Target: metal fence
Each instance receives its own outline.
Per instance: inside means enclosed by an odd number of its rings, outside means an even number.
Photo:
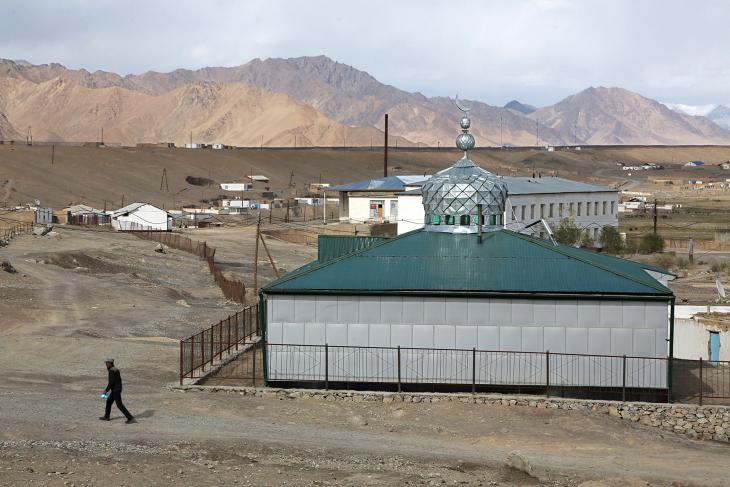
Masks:
[[[667,359],[625,356],[567,354],[545,352],[517,352],[468,349],[434,349],[395,347],[366,347],[288,344],[267,344],[267,380],[271,383],[311,386],[329,388],[360,388],[421,391],[470,390],[474,392],[494,391],[579,396],[628,400],[667,400]]]
[[[214,362],[219,361],[254,339],[259,333],[258,305],[249,306],[204,330],[180,341],[180,351],[179,378],[181,386],[185,378],[199,378],[206,373],[206,366],[209,372]]]
[[[206,260],[210,271],[213,276],[215,281],[226,298],[240,303],[245,304],[246,292],[245,284],[241,281],[228,279],[216,264],[215,257],[216,249],[210,246],[204,241],[193,240],[182,235],[163,231],[142,230],[131,232],[140,238],[159,242],[169,247],[184,251],[197,256],[202,259]]]
[[[673,377],[673,396],[676,401],[702,404],[707,403],[717,404],[721,403],[730,404],[730,361],[710,361],[702,359],[696,360],[673,359],[672,371]]]

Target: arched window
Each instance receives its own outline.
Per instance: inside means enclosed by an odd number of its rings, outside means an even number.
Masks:
[[[470,216],[468,215],[461,215],[460,218],[460,225],[465,226],[471,225],[470,224]]]
[[[436,214],[432,215],[431,223],[434,225],[440,225],[441,223],[441,216]]]
[[[455,217],[452,215],[446,215],[445,218],[445,224],[448,225],[454,225],[455,223]]]
[[[496,215],[492,214],[490,214],[488,218],[489,224],[490,225],[495,225],[497,224],[496,219]]]

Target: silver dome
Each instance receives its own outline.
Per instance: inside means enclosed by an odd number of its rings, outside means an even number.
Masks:
[[[468,157],[467,151],[474,147],[475,139],[468,131],[471,122],[465,115],[460,121],[462,132],[456,139],[456,146],[465,152],[463,157],[452,166],[431,177],[422,187],[422,195],[425,214],[425,230],[432,231],[458,233],[476,233],[478,229],[478,205],[481,205],[483,218],[482,229],[488,231],[503,228],[503,218],[507,196],[507,186],[503,179],[481,168]]]

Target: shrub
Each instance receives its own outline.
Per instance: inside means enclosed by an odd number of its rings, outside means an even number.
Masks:
[[[588,230],[586,230],[586,231],[582,233],[580,241],[580,247],[587,248],[592,248],[596,245]]]
[[[662,237],[658,234],[654,233],[649,233],[642,237],[639,243],[639,251],[644,254],[655,253],[663,252],[664,248],[664,241]]]
[[[603,251],[612,254],[620,254],[624,247],[624,243],[617,229],[610,225],[606,225],[601,230],[599,237],[599,241],[602,245]]]
[[[562,218],[558,229],[554,232],[554,237],[557,242],[562,244],[574,246],[580,241],[582,232],[580,228],[576,225],[571,218]]]

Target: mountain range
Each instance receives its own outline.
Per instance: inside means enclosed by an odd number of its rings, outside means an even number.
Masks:
[[[460,111],[448,97],[428,97],[382,83],[369,74],[323,56],[285,59],[256,59],[236,67],[211,67],[194,70],[180,69],[167,73],[151,72],[122,76],[112,72],[69,69],[59,64],[34,65],[23,61],[0,60],[0,139],[19,138],[30,125],[35,140],[80,141],[98,140],[102,126],[106,140],[130,145],[140,142],[214,142],[243,146],[329,146],[382,144],[383,114],[389,113],[390,143],[404,145],[452,146]],[[706,116],[692,116],[622,88],[589,88],[548,107],[536,108],[514,100],[502,108],[476,100],[461,100],[471,108],[472,130],[479,146],[554,144],[730,144],[730,132]]]
[[[680,113],[703,116],[711,120],[726,130],[730,130],[730,107],[723,105],[714,104],[706,105],[691,105],[681,104],[665,103],[669,108]]]

